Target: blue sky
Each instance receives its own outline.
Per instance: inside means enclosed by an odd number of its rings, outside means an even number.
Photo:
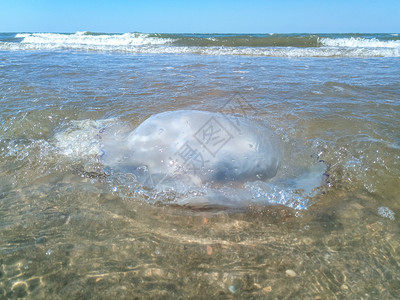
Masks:
[[[229,0],[167,1],[154,0],[132,1],[114,0],[110,1],[98,0],[72,0],[68,1],[60,0],[0,0],[0,32],[19,32],[23,31],[56,32],[71,32],[82,31],[105,32],[131,32],[136,31],[150,33],[261,33],[295,33],[304,32],[317,33],[366,32],[370,33],[377,32],[400,33],[400,0],[394,0],[335,0],[305,0],[301,1],[287,0],[273,1],[263,0]]]

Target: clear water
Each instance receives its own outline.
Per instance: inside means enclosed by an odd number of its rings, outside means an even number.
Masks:
[[[400,104],[400,65],[396,57],[300,57],[296,58],[223,55],[129,53],[118,51],[94,51],[63,49],[3,50],[0,57],[0,298],[16,298],[20,297],[64,299],[141,298],[309,298],[322,299],[331,298],[396,299],[400,292],[399,262],[400,258],[400,187]],[[98,158],[98,131],[109,124],[120,124],[134,129],[151,115],[169,110],[190,109],[218,112],[236,94],[255,108],[254,118],[267,123],[282,141],[285,150],[280,177],[304,179],[304,171],[321,160],[328,164],[329,182],[312,195],[296,194],[304,207],[299,208],[285,201],[293,191],[281,186],[275,195],[281,195],[274,205],[253,205],[238,209],[214,210],[174,205],[174,195],[156,193],[134,184],[128,174],[111,175],[104,172]],[[250,183],[248,197],[257,197],[257,183]]]

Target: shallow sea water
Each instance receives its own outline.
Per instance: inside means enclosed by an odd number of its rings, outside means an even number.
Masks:
[[[396,299],[400,293],[400,165],[400,66],[397,58],[295,58],[169,54],[144,54],[50,50],[33,51],[0,51],[0,299],[30,298],[73,299],[191,298],[344,299]],[[113,178],[103,173],[96,156],[96,132],[108,122],[124,123],[134,128],[153,114],[170,110],[191,109],[219,112],[226,102],[238,96],[254,107],[253,117],[267,122],[280,138],[286,150],[282,168],[293,174],[306,165],[322,160],[328,164],[329,182],[312,197],[306,199],[307,207],[298,210],[284,205],[253,205],[236,209],[212,209],[190,208],[174,205],[168,195],[156,195],[130,186],[128,175]],[[65,143],[60,147],[60,135]]]

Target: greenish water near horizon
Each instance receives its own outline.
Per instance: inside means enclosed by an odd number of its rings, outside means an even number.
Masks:
[[[398,39],[396,35],[375,36],[327,36],[326,44],[318,46],[253,46],[259,41],[229,40],[226,36],[208,35],[204,38],[214,40],[179,41],[180,36],[118,35],[114,37],[75,32],[68,38],[51,34],[0,35],[0,299],[34,298],[71,299],[191,298],[324,299],[397,299],[400,292],[400,229],[399,225],[400,147],[400,76]],[[225,103],[238,95],[254,108],[252,118],[267,123],[280,139],[285,150],[281,173],[296,174],[317,160],[323,160],[328,166],[329,182],[311,196],[299,193],[298,202],[305,204],[304,209],[294,209],[285,197],[294,197],[282,188],[282,201],[270,206],[264,198],[268,196],[264,190],[257,199],[260,183],[249,182],[251,205],[233,209],[190,208],[174,204],[174,195],[150,190],[134,181],[130,174],[104,173],[98,151],[100,130],[110,124],[122,124],[133,129],[154,114],[172,110],[189,109],[219,112]]]

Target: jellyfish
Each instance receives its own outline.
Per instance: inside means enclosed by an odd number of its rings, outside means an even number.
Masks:
[[[157,191],[172,190],[185,197],[180,197],[180,203],[207,203],[227,205],[248,203],[255,199],[245,188],[247,182],[262,182],[267,183],[276,176],[284,156],[284,151],[282,143],[278,136],[264,124],[252,119],[240,116],[205,111],[187,110],[161,112],[151,116],[136,128],[129,131],[112,129],[104,130],[101,134],[101,153],[100,158],[103,165],[114,171],[130,175],[145,188]],[[289,183],[299,189],[312,189],[320,185],[322,175],[326,169],[322,167],[307,172],[298,178],[287,180],[281,186]],[[194,196],[190,191],[201,191]]]

